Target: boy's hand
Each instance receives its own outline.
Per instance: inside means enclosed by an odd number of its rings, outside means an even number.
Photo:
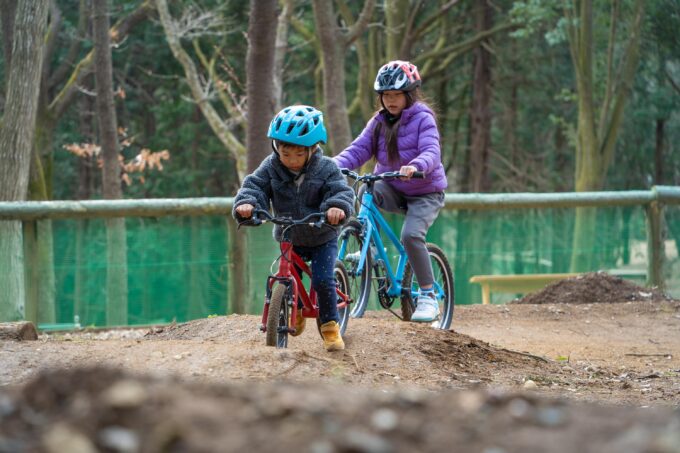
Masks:
[[[338,208],[332,207],[327,210],[326,215],[328,222],[332,225],[337,225],[345,218],[345,214],[343,210]]]
[[[250,204],[243,204],[238,206],[235,210],[241,217],[246,218],[250,218],[254,209],[254,206]]]
[[[400,173],[406,177],[401,179],[410,179],[414,172],[418,171],[418,170],[415,166],[411,166],[409,165],[407,166],[402,166],[400,169]]]

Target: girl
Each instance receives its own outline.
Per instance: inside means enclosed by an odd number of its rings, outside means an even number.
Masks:
[[[416,66],[406,61],[390,61],[379,69],[373,86],[382,107],[368,123],[360,135],[334,159],[339,168],[356,169],[372,158],[376,159],[375,173],[398,171],[405,176],[400,180],[378,181],[374,187],[374,198],[378,206],[386,211],[406,214],[401,239],[420,287],[416,310],[411,321],[422,322],[431,322],[439,318],[439,306],[432,293],[434,277],[425,239],[427,232],[444,204],[444,191],[447,186],[446,175],[442,164],[438,131],[433,111],[421,98],[420,91],[421,79]],[[425,173],[424,179],[410,179],[416,170]]]

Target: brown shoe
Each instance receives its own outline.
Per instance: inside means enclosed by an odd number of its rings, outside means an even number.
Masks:
[[[345,349],[345,345],[340,333],[340,328],[339,324],[335,321],[329,321],[329,322],[322,324],[320,328],[321,334],[323,338],[326,351],[337,351]]]
[[[295,326],[296,332],[294,333],[290,333],[291,336],[299,336],[304,331],[306,323],[306,319],[303,315],[302,310],[302,308],[298,308],[296,317],[295,322]]]

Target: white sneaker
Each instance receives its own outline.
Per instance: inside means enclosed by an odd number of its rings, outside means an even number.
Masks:
[[[412,314],[411,321],[418,322],[432,322],[439,318],[439,306],[437,301],[430,296],[430,294],[419,294],[417,301],[417,306],[415,312]]]

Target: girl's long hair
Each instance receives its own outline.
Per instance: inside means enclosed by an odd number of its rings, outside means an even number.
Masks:
[[[385,128],[384,135],[388,158],[388,162],[394,164],[400,162],[397,139],[401,120],[401,116],[397,121],[391,124],[389,122],[385,122]],[[411,107],[417,102],[426,105],[434,114],[434,109],[431,102],[421,92],[420,88],[417,88],[412,91],[406,93],[406,109]],[[381,95],[380,92],[377,96],[377,101],[379,112],[386,110],[382,102]],[[377,157],[377,149],[376,151],[376,159]],[[436,113],[435,115],[435,122],[436,120]]]

